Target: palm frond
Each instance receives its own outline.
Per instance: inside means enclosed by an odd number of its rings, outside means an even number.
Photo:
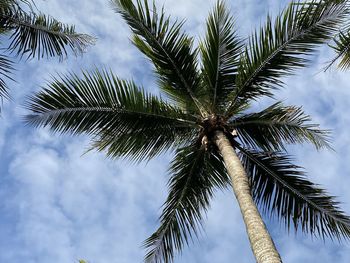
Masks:
[[[20,1],[14,0],[2,0],[0,3],[0,10],[1,10],[0,12],[3,12],[4,9],[7,9],[12,8],[16,6],[16,7],[20,8],[20,3],[23,3],[27,5],[30,5],[30,3],[24,0],[23,1],[19,0]]]
[[[108,149],[108,154],[114,157],[122,156],[137,160],[151,158],[163,150],[192,138],[192,132],[196,125],[195,118],[184,114],[178,109],[158,98],[147,93],[136,86],[133,82],[121,80],[106,71],[101,72],[97,70],[91,74],[85,71],[83,80],[73,74],[56,79],[47,88],[30,98],[26,106],[33,113],[25,117],[27,122],[35,126],[48,126],[54,131],[63,133],[67,132],[75,134],[85,133],[93,136],[96,141],[95,146],[101,150]]]
[[[1,10],[5,9],[9,9],[8,8],[15,3],[15,1],[13,0],[4,0],[0,2],[0,9],[2,13],[3,11]]]
[[[202,212],[207,210],[209,206],[209,202],[213,195],[215,188],[226,188],[230,183],[220,155],[208,152],[203,145],[196,143],[178,150],[170,170],[172,176],[169,182],[170,193],[164,205],[164,209],[161,218],[161,225],[155,233],[145,241],[145,247],[149,249],[144,261],[153,263],[168,262],[172,262],[176,251],[180,251],[193,237],[198,235],[199,227],[202,223]]]
[[[0,98],[4,98],[9,99],[8,86],[5,79],[13,80],[11,76],[11,72],[13,71],[12,61],[6,56],[4,55],[0,55]]]
[[[326,68],[327,69],[332,66],[332,65],[338,61],[339,61],[338,66],[340,68],[344,70],[350,68],[350,31],[346,32],[341,32],[332,40],[334,40],[334,44],[330,46],[336,51],[336,56],[329,64]]]
[[[132,30],[134,34],[133,41],[137,48],[142,52],[153,62],[158,76],[161,89],[173,99],[185,106],[190,110],[195,110],[203,115],[207,112],[197,97],[199,94],[199,77],[197,72],[196,51],[192,51],[193,40],[181,31],[183,22],[171,22],[170,17],[166,17],[163,9],[159,14],[154,3],[151,11],[147,0],[137,0],[135,6],[131,0],[113,0],[111,1],[117,12],[121,14]]]
[[[205,85],[209,90],[212,112],[216,112],[217,107],[222,112],[224,107],[226,106],[223,102],[227,101],[227,95],[234,89],[240,53],[241,54],[243,42],[238,37],[234,29],[234,20],[230,15],[223,1],[218,1],[214,10],[209,16],[207,20],[207,31],[205,40],[201,45],[202,62],[203,64],[202,73]]]
[[[334,200],[334,197],[327,195],[325,191],[308,180],[300,167],[292,164],[289,157],[283,154],[279,153],[266,154],[265,152],[250,151],[239,147],[241,160],[252,182],[252,194],[257,205],[261,207],[264,212],[268,214],[274,214],[285,223],[284,224],[289,230],[292,224],[297,232],[300,227],[303,232],[324,238],[327,237],[340,239],[344,237],[350,238],[350,217],[346,216],[338,207],[338,202]]]
[[[14,7],[21,9],[22,9],[21,6],[23,5],[27,7],[32,10],[34,9],[32,8],[36,6],[33,0],[2,0],[0,3],[0,8],[7,8],[16,6]]]
[[[319,125],[312,124],[309,116],[305,114],[300,107],[288,106],[289,107],[283,106],[281,102],[277,102],[260,112],[244,115],[231,121],[230,127],[237,131],[238,136],[244,144],[254,148],[258,147],[258,148],[269,151],[281,150],[285,149],[284,144],[287,143],[293,144],[298,143],[310,142],[318,149],[325,147],[331,149],[329,142],[329,131],[319,129]]]
[[[88,45],[93,44],[95,39],[89,35],[76,33],[74,26],[64,24],[49,16],[40,14],[38,15],[31,11],[29,13],[25,11],[17,5],[13,4],[8,8],[0,8],[0,19],[1,27],[12,32],[10,38],[11,42],[8,48],[11,52],[14,52],[17,56],[31,58],[37,57],[39,59],[45,57],[52,57],[57,56],[62,60],[68,53],[68,48],[76,55],[83,53]]]
[[[130,117],[128,120],[130,126],[127,132],[125,127],[121,130],[117,126],[114,130],[102,131],[94,137],[90,150],[96,149],[99,151],[105,151],[108,157],[117,158],[121,157],[126,158],[131,161],[139,162],[145,160],[147,161],[155,157],[161,153],[183,146],[188,141],[192,139],[196,136],[196,129],[193,129],[195,125],[194,123],[188,123],[184,122],[183,124],[181,118],[179,123],[171,123],[171,118],[166,118],[166,115],[153,117],[146,120],[140,121],[136,115]],[[152,122],[153,127],[149,127],[149,126]]]
[[[238,107],[243,104],[248,100],[256,99],[261,96],[272,96],[273,89],[279,87],[283,84],[282,78],[293,73],[296,68],[305,67],[308,62],[307,55],[313,54],[318,46],[325,43],[337,33],[339,25],[344,22],[349,12],[346,1],[318,1],[314,0],[309,2],[303,2],[291,3],[288,8],[278,15],[273,24],[271,17],[268,16],[266,25],[254,33],[250,39],[244,55],[242,57],[238,71],[238,75],[236,83],[237,89],[230,95],[231,105],[227,111],[227,115],[231,116],[236,113]]]

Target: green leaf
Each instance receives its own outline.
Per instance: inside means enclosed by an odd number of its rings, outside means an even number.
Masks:
[[[340,32],[334,39],[334,44],[330,46],[335,50],[337,55],[336,56],[329,64],[326,68],[327,69],[333,65],[336,61],[339,61],[338,66],[339,68],[344,70],[349,68],[350,66],[350,30],[346,32]]]
[[[274,214],[283,221],[288,230],[293,225],[296,231],[300,228],[303,232],[307,232],[323,238],[327,237],[340,239],[345,237],[350,238],[350,217],[346,216],[339,208],[339,203],[331,196],[327,195],[325,191],[309,181],[307,179],[301,168],[292,164],[289,157],[280,153],[272,153],[268,154],[264,152],[252,151],[245,150],[239,146],[242,163],[250,177],[252,184],[252,194],[257,205],[261,207],[264,212],[268,214]]]
[[[6,30],[12,32],[10,38],[11,42],[8,48],[10,51],[21,57],[34,58],[52,57],[57,56],[62,60],[68,53],[68,48],[76,55],[83,53],[88,45],[93,44],[95,39],[89,35],[76,33],[74,26],[71,26],[64,24],[49,16],[40,14],[36,14],[32,11],[26,12],[17,5],[10,5],[10,8],[0,8],[0,15],[1,27]]]
[[[148,5],[148,1],[137,0],[135,6],[131,0],[111,0],[117,12],[121,14],[134,33],[133,42],[139,50],[145,54],[154,64],[159,80],[160,88],[173,99],[189,111],[195,111],[201,114],[205,114],[206,110],[199,99],[201,90],[199,85],[200,81],[197,71],[196,51],[192,51],[193,40],[182,32],[182,22],[171,22],[169,17],[166,17],[163,9],[159,14],[154,3],[151,11]]]
[[[6,83],[5,79],[13,80],[11,76],[12,71],[14,70],[12,65],[13,65],[12,61],[6,56],[4,55],[0,55],[0,98],[9,98],[8,87],[7,83]]]
[[[230,15],[223,1],[218,1],[214,10],[209,16],[207,20],[207,31],[205,40],[201,45],[201,51],[203,67],[202,72],[204,83],[208,90],[208,95],[210,96],[212,112],[222,112],[226,106],[227,96],[235,87],[235,83],[240,54],[241,54],[243,42],[238,38],[236,33],[234,30],[234,20]]]
[[[162,151],[185,142],[193,136],[193,128],[197,127],[195,118],[184,114],[178,109],[158,98],[149,94],[137,87],[133,82],[120,80],[111,73],[97,71],[90,73],[85,72],[83,80],[73,74],[56,79],[46,89],[31,97],[27,104],[27,108],[33,112],[26,117],[26,121],[35,126],[47,126],[57,132],[67,132],[75,134],[84,133],[92,135],[95,141],[94,146],[101,150],[107,150],[108,155],[113,157],[122,156],[137,160],[152,158]]]
[[[293,144],[298,143],[310,142],[318,149],[325,147],[331,149],[329,142],[329,131],[319,129],[319,125],[312,124],[309,116],[304,114],[301,108],[293,106],[283,106],[281,102],[277,102],[260,112],[244,115],[232,120],[229,127],[237,131],[239,139],[246,145],[253,148],[258,148],[269,151],[281,150],[285,150],[285,143]]]
[[[202,223],[202,212],[208,210],[210,199],[213,197],[215,188],[226,188],[230,183],[221,157],[217,154],[206,151],[204,146],[196,143],[178,150],[170,170],[172,176],[169,182],[170,193],[164,205],[164,209],[161,218],[161,225],[155,233],[145,241],[145,246],[149,249],[144,261],[157,263],[164,262],[172,262],[176,251],[181,251],[184,245],[188,244],[193,235],[197,236],[200,227]]]
[[[238,108],[243,104],[250,100],[254,100],[262,96],[272,96],[272,90],[283,85],[282,78],[293,73],[295,69],[307,66],[308,60],[305,56],[313,54],[318,46],[325,43],[337,33],[338,25],[345,21],[349,12],[346,1],[339,3],[336,1],[313,1],[307,2],[301,2],[293,3],[278,16],[273,23],[269,15],[265,26],[256,31],[250,39],[244,55],[242,56],[236,80],[237,88],[230,95],[231,104],[227,111],[227,115],[231,116],[236,113]]]

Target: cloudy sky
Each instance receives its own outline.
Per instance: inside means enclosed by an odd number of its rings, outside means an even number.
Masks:
[[[4,102],[0,122],[0,262],[13,263],[21,262],[36,263],[68,263],[83,258],[92,263],[120,263],[141,262],[144,254],[141,244],[157,227],[160,208],[166,197],[167,169],[171,154],[165,155],[147,163],[133,165],[125,161],[106,159],[102,152],[84,154],[89,144],[88,138],[57,135],[45,129],[34,129],[23,124],[22,117],[26,112],[22,106],[27,95],[38,90],[50,80],[50,76],[71,71],[78,72],[82,69],[90,70],[96,67],[112,69],[121,78],[134,78],[136,82],[155,93],[159,92],[155,86],[150,63],[129,43],[130,32],[120,18],[110,8],[108,0],[36,0],[38,9],[70,24],[75,24],[78,31],[97,36],[98,42],[82,57],[71,57],[62,63],[55,60],[31,61],[19,64],[15,76],[19,83],[11,84],[12,102]],[[333,70],[325,73],[321,70],[325,62],[333,55],[326,47],[314,56],[314,66],[287,80],[288,86],[276,95],[287,104],[303,105],[305,111],[326,129],[332,129],[334,152],[327,151],[317,152],[309,144],[290,148],[297,162],[306,168],[311,179],[328,189],[329,193],[338,196],[344,210],[350,215],[350,139],[348,127],[350,127],[349,101],[350,97],[350,73]],[[204,234],[177,258],[176,262],[250,263],[254,261],[241,217],[232,191],[218,192],[206,217]],[[276,221],[265,218],[269,229],[285,263],[337,262],[342,263],[350,262],[350,245],[308,238],[300,234],[289,233]],[[276,14],[289,1],[271,0],[237,0],[227,2],[236,18],[240,33],[246,37],[255,26],[262,24],[267,13]],[[186,30],[195,37],[203,36],[205,18],[215,1],[191,0],[156,0],[159,5],[165,5],[167,12],[178,18],[187,18]],[[266,105],[266,101],[257,102],[256,107]]]

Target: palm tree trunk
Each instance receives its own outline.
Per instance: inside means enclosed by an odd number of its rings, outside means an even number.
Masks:
[[[231,144],[223,132],[217,131],[215,135],[215,142],[219,149],[225,163],[226,168],[231,179],[233,190],[239,204],[240,208],[246,227],[246,229],[254,255],[258,263],[280,263],[282,261],[278,252],[263,221],[251,195],[247,174]]]

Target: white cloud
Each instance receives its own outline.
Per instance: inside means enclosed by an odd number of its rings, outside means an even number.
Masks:
[[[159,161],[150,163],[146,171],[142,166],[123,169],[126,163],[108,161],[99,154],[89,154],[81,157],[82,150],[81,145],[87,141],[63,143],[60,151],[32,144],[17,149],[16,156],[11,165],[10,174],[14,179],[18,187],[17,192],[11,200],[13,209],[17,210],[19,216],[16,226],[18,234],[25,244],[25,250],[30,251],[29,260],[39,258],[39,262],[46,262],[51,258],[55,258],[55,262],[72,262],[79,257],[85,257],[96,262],[107,262],[112,258],[119,258],[121,262],[127,262],[140,260],[142,256],[141,243],[149,231],[148,227],[149,213],[153,214],[153,219],[162,201],[158,198],[165,196],[153,190],[157,188],[161,191],[164,187],[164,166],[160,165]]]

